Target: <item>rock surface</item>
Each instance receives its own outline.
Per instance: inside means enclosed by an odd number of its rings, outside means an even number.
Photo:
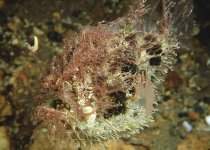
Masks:
[[[8,133],[8,131],[6,127],[0,126],[0,150],[10,150],[10,139]]]

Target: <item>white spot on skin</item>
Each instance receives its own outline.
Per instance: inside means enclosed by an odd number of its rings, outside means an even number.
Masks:
[[[83,122],[79,122],[78,127],[83,130],[85,129],[89,129],[93,127],[95,125],[96,121],[96,115],[97,117],[96,112],[93,113],[90,112],[93,112],[94,111],[92,107],[88,106],[87,107],[83,107],[82,109],[84,113],[90,113],[91,114],[85,117],[85,121]]]
[[[86,125],[90,127],[93,126],[96,118],[96,113],[93,113],[87,117],[87,124],[89,125]],[[93,110],[93,108],[88,106],[89,107],[84,107],[83,110],[85,113],[91,113]]]

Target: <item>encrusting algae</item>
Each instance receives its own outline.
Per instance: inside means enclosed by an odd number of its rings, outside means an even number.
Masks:
[[[32,119],[37,123],[37,129],[46,128],[49,136],[52,141],[62,141],[76,143],[73,145],[81,146],[104,142],[134,135],[153,121],[152,115],[155,110],[153,106],[156,102],[157,96],[156,88],[163,80],[165,75],[173,66],[176,56],[176,50],[182,46],[181,39],[185,38],[185,31],[189,30],[190,26],[187,22],[191,16],[192,6],[192,2],[188,0],[182,0],[176,3],[169,0],[163,0],[159,2],[152,8],[147,7],[144,0],[135,0],[133,9],[129,11],[126,16],[111,22],[100,22],[97,26],[84,28],[77,36],[66,39],[63,53],[53,60],[48,70],[43,76],[41,84],[40,94],[36,98],[35,102],[37,106]],[[161,7],[162,17],[155,20],[155,10]]]

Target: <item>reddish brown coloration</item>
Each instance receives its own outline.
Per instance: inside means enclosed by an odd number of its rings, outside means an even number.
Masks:
[[[41,93],[37,98],[37,108],[33,120],[40,122],[40,127],[47,126],[49,134],[53,135],[54,138],[61,137],[78,140],[82,144],[88,142],[92,143],[110,140],[110,138],[117,139],[124,134],[132,135],[139,132],[139,129],[147,125],[148,122],[152,121],[151,116],[154,109],[152,104],[155,104],[155,86],[159,84],[163,79],[164,75],[172,68],[174,61],[175,51],[180,45],[174,27],[176,23],[172,15],[174,6],[181,6],[182,3],[188,3],[184,0],[179,3],[172,3],[168,0],[163,1],[162,5],[163,13],[163,19],[155,21],[158,23],[151,26],[152,21],[145,22],[145,14],[149,10],[144,5],[144,0],[136,0],[136,9],[129,12],[127,16],[105,24],[101,23],[94,27],[87,27],[76,36],[65,40],[64,51],[61,56],[54,58],[50,67],[47,73],[43,78],[41,88]],[[184,18],[178,16],[177,20]],[[60,102],[52,105],[57,100]]]
[[[84,107],[86,107],[94,101],[97,106],[96,112],[98,113],[103,112],[107,109],[113,108],[117,104],[113,104],[107,99],[111,99],[110,98],[109,94],[120,91],[125,92],[129,89],[135,88],[136,84],[135,80],[135,76],[127,72],[126,72],[115,77],[115,82],[109,86],[106,84],[108,81],[107,77],[119,72],[121,74],[121,67],[126,66],[126,63],[134,64],[136,59],[131,50],[125,45],[119,46],[121,41],[114,39],[115,33],[108,31],[107,25],[101,25],[93,28],[91,27],[87,28],[80,33],[74,40],[68,39],[65,42],[65,51],[59,59],[55,59],[48,75],[44,79],[43,87],[44,87],[43,91],[47,91],[48,89],[53,90],[54,95],[59,98],[68,105],[70,104],[72,109],[80,116],[84,116],[88,114],[83,112],[81,106],[78,104],[79,100],[77,97],[79,93],[70,91],[64,88],[68,87],[64,84],[69,84],[69,86],[73,86],[73,84],[80,85],[83,90],[88,90],[88,86],[79,84],[86,82],[83,80],[88,77],[84,76],[86,75],[90,76],[92,81],[93,94],[95,95],[95,99],[90,99],[86,101]],[[135,46],[135,39],[132,37],[136,35],[132,35],[125,38],[130,42],[130,46]],[[67,91],[69,96],[68,101],[63,100],[65,99],[63,93],[58,89],[63,89]],[[112,53],[107,51],[116,45],[118,47]],[[122,75],[126,77],[123,79],[119,79]],[[126,53],[133,54],[127,56]]]

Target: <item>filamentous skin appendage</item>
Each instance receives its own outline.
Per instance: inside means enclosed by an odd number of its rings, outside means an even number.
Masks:
[[[190,0],[182,0],[176,3],[169,0],[163,0],[151,8],[146,5],[144,0],[135,0],[133,9],[129,11],[127,15],[114,21],[107,23],[102,22],[93,27],[85,27],[77,36],[66,39],[63,54],[54,58],[47,72],[43,77],[40,93],[36,100],[36,110],[33,116],[33,121],[37,123],[37,128],[46,128],[50,138],[53,141],[61,140],[74,142],[75,144],[80,146],[88,144],[101,143],[112,140],[117,140],[122,137],[126,136],[131,136],[137,133],[151,122],[153,121],[152,115],[155,110],[153,106],[156,102],[157,93],[156,88],[163,80],[165,75],[173,66],[176,55],[176,50],[182,46],[180,39],[184,37],[186,29],[190,27],[187,21],[191,17],[192,5]],[[152,16],[155,15],[157,6],[162,6],[160,18],[155,20]]]

